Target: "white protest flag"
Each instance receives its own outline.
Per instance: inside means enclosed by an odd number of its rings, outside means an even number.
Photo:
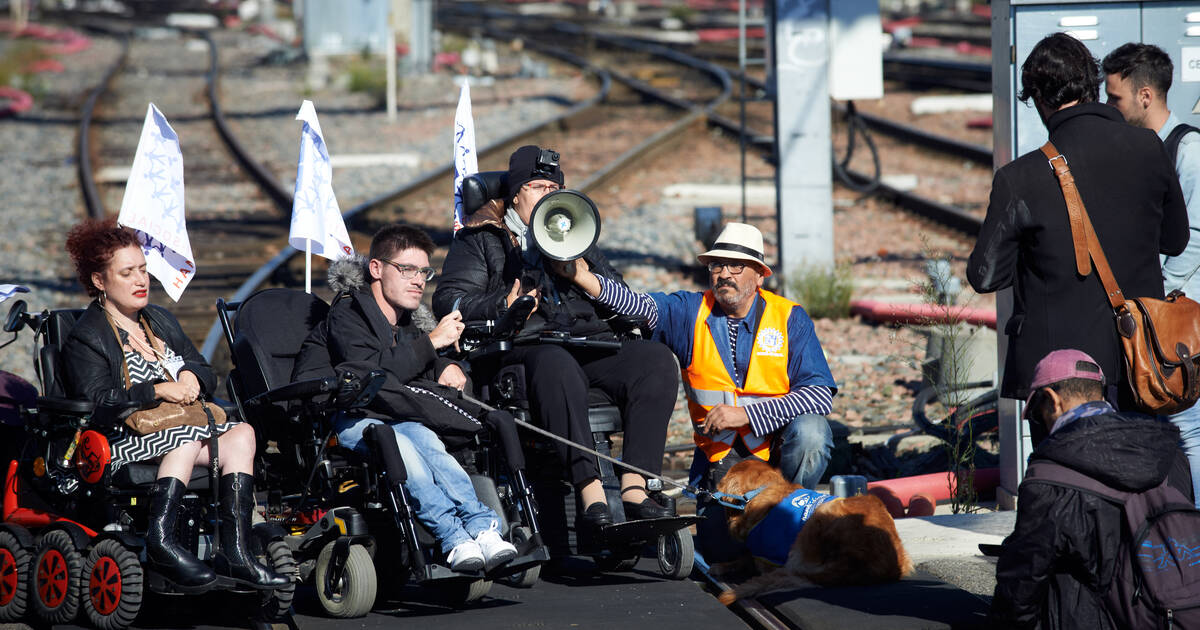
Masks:
[[[462,183],[464,177],[478,172],[477,158],[475,148],[475,134],[470,100],[469,83],[464,80],[461,90],[455,118],[454,131],[454,205],[453,228],[455,233],[463,227],[464,218],[463,214]]]
[[[146,257],[147,271],[161,282],[166,293],[177,302],[196,270],[185,223],[184,206],[183,162],[177,135],[154,104],[150,102],[126,187],[118,219],[119,223],[136,231]]]
[[[344,256],[352,255],[354,251],[331,184],[332,172],[330,158],[317,117],[313,103],[305,99],[295,119],[303,122],[294,197],[293,210],[289,235],[289,245],[306,253],[306,291],[311,292],[311,254],[315,253],[331,260]]]

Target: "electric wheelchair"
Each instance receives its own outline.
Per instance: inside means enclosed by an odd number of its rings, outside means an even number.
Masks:
[[[701,520],[697,517],[676,515],[674,499],[663,494],[660,480],[646,479],[650,497],[673,513],[672,517],[628,521],[622,505],[618,475],[610,461],[596,457],[613,524],[598,529],[580,526],[578,500],[552,442],[531,430],[527,432],[526,449],[537,473],[533,481],[540,517],[551,552],[557,558],[576,555],[591,556],[601,571],[622,571],[636,566],[644,547],[654,545],[661,575],[680,580],[690,575],[694,560],[694,542],[689,528]],[[522,330],[526,318],[535,305],[533,297],[523,296],[514,301],[501,321],[468,322],[461,343],[465,358],[472,363],[473,372],[480,376],[476,393],[488,403],[507,410],[526,425],[532,422],[528,403],[525,397],[525,372],[521,365],[499,367],[500,354],[521,343],[554,343],[570,348],[598,351],[618,350],[622,338],[639,338],[641,322],[620,316],[609,322],[618,334],[618,340],[597,340],[572,337],[564,333]],[[588,412],[592,442],[582,445],[606,456],[612,456],[612,436],[624,429],[620,410],[600,389],[589,388]],[[476,173],[463,179],[464,212],[471,214],[490,201],[501,198],[506,171]],[[538,233],[537,226],[531,226],[531,233]],[[596,214],[592,220],[600,224]],[[536,206],[533,215],[539,216]]]
[[[26,434],[18,458],[7,462],[0,527],[0,622],[12,622],[31,617],[45,624],[69,623],[81,613],[88,623],[105,630],[115,630],[129,626],[139,614],[147,591],[157,593],[197,593],[177,586],[144,562],[149,491],[157,477],[157,464],[134,462],[112,470],[108,434],[106,427],[92,426],[93,402],[64,398],[59,356],[65,340],[82,310],[59,310],[30,315],[23,300],[15,302],[3,329],[14,334],[27,327],[33,330],[39,346],[34,365],[43,389],[34,406],[21,408]],[[179,515],[179,542],[207,563],[213,558],[218,544],[216,499],[208,468],[195,467]],[[252,546],[255,554],[278,573],[294,577],[296,566],[283,529],[269,522],[253,526]],[[255,616],[259,621],[276,621],[289,613],[296,583],[274,590],[248,591],[223,576],[204,591],[237,591],[254,600]]]
[[[329,306],[319,298],[294,289],[263,289],[239,304],[218,300],[218,312],[235,366],[227,381],[231,399],[251,418],[258,437],[261,482],[267,489],[267,518],[289,530],[285,540],[298,560],[301,579],[311,581],[326,612],[344,618],[368,613],[380,589],[393,591],[411,579],[438,592],[451,605],[462,605],[485,596],[496,578],[521,587],[533,586],[549,554],[541,539],[514,426],[491,426],[462,449],[450,451],[467,470],[479,499],[499,514],[501,532],[519,549],[517,558],[491,571],[451,571],[431,534],[416,519],[404,484],[406,472],[393,433],[386,424],[371,425],[364,434],[370,455],[339,446],[332,428],[335,412],[366,417],[362,402],[383,384],[383,372],[367,374],[357,402],[338,409],[328,404],[339,397],[338,388],[315,382],[292,382],[291,375],[303,341],[328,312]],[[345,374],[338,377],[342,383],[355,377]]]

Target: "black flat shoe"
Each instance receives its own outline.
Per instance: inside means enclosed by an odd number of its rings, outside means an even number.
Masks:
[[[608,505],[603,502],[597,502],[588,506],[581,515],[581,521],[592,527],[597,528],[612,524],[612,519],[609,512]]]
[[[643,520],[668,517],[672,516],[671,511],[649,498],[647,498],[640,503],[633,503],[626,501],[622,501],[624,510],[627,520]]]

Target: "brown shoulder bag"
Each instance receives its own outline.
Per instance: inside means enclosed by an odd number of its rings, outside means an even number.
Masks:
[[[220,406],[200,400],[187,404],[160,401],[155,407],[134,412],[125,418],[125,424],[134,432],[143,435],[183,425],[198,426],[210,426],[210,418],[213,425],[224,425],[227,420],[224,410]],[[151,332],[147,323],[143,322],[143,326],[154,350],[161,355],[163,349],[161,341]],[[127,363],[122,355],[122,369],[127,390],[131,385]],[[109,319],[120,345],[120,334],[115,323]],[[169,380],[174,380],[169,370],[164,368],[163,371]]]
[[[1200,350],[1200,304],[1176,290],[1161,300],[1150,298],[1125,298],[1113,276],[1065,158],[1051,143],[1047,142],[1041,149],[1058,179],[1067,205],[1077,269],[1081,276],[1089,275],[1094,264],[1114,313],[1125,362],[1127,379],[1140,410],[1148,414],[1169,415],[1190,408],[1200,397],[1200,375],[1195,364],[1199,354],[1191,352],[1192,347]]]

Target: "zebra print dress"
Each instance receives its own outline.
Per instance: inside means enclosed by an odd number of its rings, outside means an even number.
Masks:
[[[211,438],[209,427],[183,425],[140,436],[122,423],[119,428],[119,435],[110,440],[112,470],[116,470],[126,464],[154,459],[190,442]],[[131,350],[124,352],[131,384],[169,380],[160,361],[149,361],[136,351]],[[216,427],[217,435],[222,434],[238,422],[231,418],[224,424]],[[169,362],[178,357],[172,349],[164,345],[164,359]],[[127,343],[122,329],[122,343]]]

